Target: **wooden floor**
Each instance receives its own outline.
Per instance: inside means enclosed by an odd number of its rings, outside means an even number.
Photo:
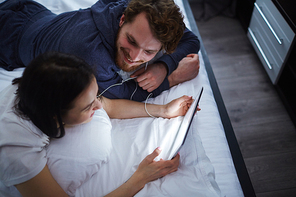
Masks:
[[[270,80],[269,79],[238,20],[239,19],[222,16],[217,16],[207,21],[196,21],[219,87],[236,136],[249,173],[255,192],[258,197],[296,196],[296,130],[287,113],[284,106]],[[195,17],[199,16],[197,4],[190,2],[191,8]]]

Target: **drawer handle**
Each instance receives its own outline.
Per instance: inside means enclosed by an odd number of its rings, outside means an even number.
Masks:
[[[257,3],[255,2],[254,4],[256,8],[262,17],[269,28],[280,45],[282,44],[282,39],[280,39],[272,27],[262,11],[261,10]]]
[[[265,61],[269,69],[272,70],[272,66],[269,62],[262,49],[255,36],[250,28],[248,28],[248,32],[249,32],[256,45]]]

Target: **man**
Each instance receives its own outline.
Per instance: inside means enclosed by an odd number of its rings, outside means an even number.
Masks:
[[[55,15],[41,5],[31,1],[13,2],[17,0],[11,0],[0,5],[0,36],[1,40],[0,53],[0,59],[2,67],[9,69],[26,65],[36,56],[47,51],[57,51],[74,54],[82,58],[96,69],[96,77],[101,92],[111,86],[103,95],[110,98],[131,98],[138,101],[144,100],[151,91],[155,97],[163,91],[181,82],[194,78],[198,74],[199,65],[197,53],[199,49],[199,42],[196,36],[184,26],[183,19],[179,9],[172,0],[133,0],[129,2],[125,0],[118,1],[110,0],[101,0],[94,4],[91,8]],[[153,59],[154,63],[146,67],[141,68],[130,76],[128,74]],[[136,78],[122,83],[124,78]],[[159,55],[164,52],[163,56]]]

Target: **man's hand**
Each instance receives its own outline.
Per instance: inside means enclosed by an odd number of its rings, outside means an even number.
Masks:
[[[160,86],[160,85],[163,81],[167,75],[167,69],[165,64],[163,63],[156,63],[148,66],[146,71],[144,67],[138,70],[130,76],[133,77],[138,77],[135,79],[138,83],[138,85],[149,92],[151,92]]]
[[[194,78],[198,75],[200,66],[199,57],[197,54],[189,54],[180,61],[178,66],[176,70],[171,73],[168,77],[168,79],[170,87],[172,87],[180,83],[190,80]]]

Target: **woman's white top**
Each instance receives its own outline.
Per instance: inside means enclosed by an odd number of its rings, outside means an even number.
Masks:
[[[65,128],[66,135],[62,138],[51,140],[49,145],[49,137],[39,130],[31,121],[25,120],[17,116],[14,112],[16,85],[10,85],[0,93],[0,196],[21,196],[13,185],[27,181],[39,174],[46,164],[54,178],[69,196],[75,195],[76,189],[98,172],[101,166],[107,162],[112,149],[111,134],[111,130],[112,126],[109,117],[104,109],[97,110],[90,122],[72,127]]]
[[[15,104],[15,94],[17,87],[16,85],[10,85],[0,93],[0,181],[7,187],[21,183],[31,179],[41,172],[44,167],[45,167],[47,160],[45,147],[49,144],[49,137],[40,131],[31,121],[22,119],[14,113],[13,107]]]

